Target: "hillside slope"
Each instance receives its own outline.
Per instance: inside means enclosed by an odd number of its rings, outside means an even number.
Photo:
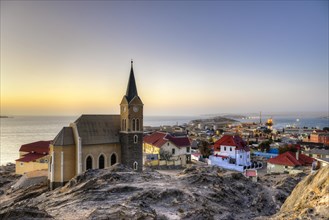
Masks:
[[[277,212],[285,199],[303,176],[288,176],[278,182],[271,183],[267,181],[269,177],[261,179],[256,184],[239,173],[226,171],[216,167],[197,167],[193,166],[176,175],[167,175],[151,170],[146,170],[140,174],[118,164],[114,168],[98,170],[89,170],[75,177],[65,186],[49,192],[45,186],[32,186],[27,189],[19,189],[13,192],[9,191],[0,198],[0,219],[35,218],[76,219],[198,219],[252,219],[259,216],[270,216]]]
[[[329,166],[326,166],[314,173],[309,175],[298,184],[284,203],[281,208],[280,212],[274,216],[274,219],[329,219]]]

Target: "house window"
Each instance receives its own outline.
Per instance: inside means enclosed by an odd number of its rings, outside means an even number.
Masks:
[[[22,166],[25,164],[22,162],[19,164]]]
[[[134,143],[136,144],[138,141],[138,136],[136,135],[134,135]]]
[[[188,148],[186,150],[188,154],[190,151],[190,147],[186,147]]]
[[[169,146],[170,145],[168,141],[167,146]]]
[[[175,153],[175,149],[173,147],[172,152],[173,156]]]
[[[230,151],[232,151],[232,147],[230,147]]]
[[[286,170],[288,167],[289,166],[285,166]]]
[[[133,164],[133,169],[136,170],[138,169],[138,163],[135,161]]]
[[[226,151],[226,147],[224,147],[224,151]]]
[[[240,158],[242,158],[242,155],[240,155]]]

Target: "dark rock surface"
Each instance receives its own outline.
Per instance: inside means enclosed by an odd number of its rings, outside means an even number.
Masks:
[[[11,217],[15,213],[23,217],[24,213],[31,218],[80,219],[215,219],[252,219],[259,216],[270,216],[278,211],[287,192],[292,190],[300,177],[294,176],[270,186],[266,186],[266,181],[262,178],[257,184],[246,178],[242,174],[223,170],[216,167],[199,167],[193,166],[186,169],[177,175],[167,175],[148,169],[141,173],[135,172],[121,165],[117,165],[112,168],[99,170],[89,170],[75,177],[64,186],[53,191],[47,191],[46,186],[34,186],[26,190],[21,189],[7,194],[4,200],[0,200],[0,218]],[[276,199],[278,193],[283,195]],[[0,199],[4,198],[3,194]]]

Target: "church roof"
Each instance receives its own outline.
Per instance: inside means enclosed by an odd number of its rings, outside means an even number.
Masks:
[[[133,66],[133,61],[131,61],[131,67],[129,79],[127,88],[126,92],[126,96],[128,103],[136,96],[138,96],[137,88],[134,75]]]
[[[59,146],[74,145],[74,142],[73,131],[71,127],[63,127],[61,131],[59,133],[55,138],[53,141],[53,146]]]
[[[111,143],[120,143],[119,137],[120,125],[120,115],[82,115],[75,121],[78,131],[79,135],[82,140],[82,145],[104,144]]]

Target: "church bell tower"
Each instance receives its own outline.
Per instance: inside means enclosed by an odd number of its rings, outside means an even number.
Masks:
[[[121,163],[137,171],[142,171],[143,163],[142,165],[143,152],[142,148],[143,138],[143,105],[142,101],[138,95],[134,74],[133,65],[133,61],[131,61],[131,67],[126,94],[123,98],[120,105],[120,113],[121,129],[120,133],[121,149]]]

